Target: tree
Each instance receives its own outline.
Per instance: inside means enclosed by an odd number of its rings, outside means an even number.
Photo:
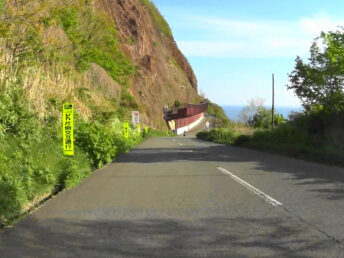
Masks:
[[[307,64],[298,56],[295,61],[295,67],[289,76],[290,81],[287,85],[288,89],[293,89],[302,102],[305,109],[309,111],[314,107],[321,108],[330,112],[338,112],[344,110],[344,32],[343,27],[334,32],[322,33],[319,37],[315,39],[310,49],[310,56]]]
[[[271,111],[270,109],[270,113],[268,109],[267,109],[263,107],[251,118],[248,121],[248,125],[249,125],[255,128],[262,128],[266,129],[270,127],[271,127]]]
[[[264,109],[264,104],[265,100],[261,98],[257,98],[253,99],[250,99],[248,102],[247,106],[245,106],[243,110],[240,112],[239,117],[240,121],[246,124],[247,124],[249,120],[253,118],[260,110]]]
[[[243,109],[239,115],[240,119],[240,121],[252,127],[266,129],[271,128],[272,118],[271,113],[272,115],[272,110],[264,107],[264,99],[258,98],[254,99],[252,99],[248,101],[248,105]],[[277,127],[280,124],[285,122],[283,115],[279,114],[275,114],[274,117],[274,123]]]
[[[253,117],[248,120],[247,124],[255,128],[267,129],[271,128],[272,121],[272,117],[271,115],[272,111],[271,109],[263,108],[261,109],[260,109],[258,113],[256,113]],[[277,126],[285,122],[285,120],[282,114],[274,114],[274,125]]]

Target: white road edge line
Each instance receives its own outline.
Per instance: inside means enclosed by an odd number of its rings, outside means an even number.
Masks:
[[[241,179],[232,173],[221,167],[217,167],[217,169],[223,173],[228,175],[233,179],[242,185],[249,190],[253,192],[272,205],[275,206],[283,205],[282,203],[276,200],[258,189],[254,187],[245,181]]]

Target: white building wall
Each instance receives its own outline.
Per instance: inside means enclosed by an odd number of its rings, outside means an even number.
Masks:
[[[180,135],[184,133],[185,132],[187,132],[196,126],[203,120],[204,116],[203,112],[201,116],[199,119],[192,123],[187,126],[179,128],[173,131],[178,135]]]

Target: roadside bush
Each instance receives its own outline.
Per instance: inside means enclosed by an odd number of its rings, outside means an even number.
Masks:
[[[323,119],[322,115],[317,112],[308,113],[303,113],[293,114],[288,122],[281,124],[276,128],[272,130],[268,129],[256,129],[252,135],[246,135],[235,131],[235,127],[222,129],[214,129],[209,132],[201,132],[197,134],[197,138],[209,141],[228,143],[237,146],[241,146],[270,151],[276,153],[280,153],[295,157],[317,161],[331,164],[344,165],[344,146],[341,128],[343,127],[344,122],[340,122],[341,115],[337,114],[337,120],[334,118],[332,119],[338,123],[320,125],[315,122]],[[328,131],[334,126],[340,126],[333,129],[330,135]],[[310,126],[314,123],[314,129]],[[321,130],[324,125],[324,131]]]
[[[196,136],[198,139],[207,140],[207,138],[208,132],[202,131],[200,133],[199,131],[196,135]]]
[[[117,154],[129,151],[131,148],[141,142],[143,139],[142,135],[139,134],[135,128],[129,127],[129,138],[125,138],[123,134],[123,123],[117,118],[113,118],[109,120],[108,120],[106,124],[105,125],[108,129],[114,140],[114,143],[117,148]]]
[[[76,131],[75,138],[77,146],[78,146],[86,153],[89,160],[93,168],[99,168],[103,167],[106,163],[110,162],[115,156],[117,151],[117,147],[115,145],[115,140],[112,136],[108,129],[103,125],[96,122],[80,122]]]
[[[1,176],[0,181],[0,219],[3,224],[7,224],[10,219],[16,216],[21,213],[23,204],[25,203],[25,193],[21,187],[19,187],[19,181],[11,180],[7,177]]]
[[[0,138],[10,134],[22,139],[26,139],[30,137],[35,137],[38,133],[39,129],[39,125],[36,118],[33,114],[28,111],[27,105],[22,96],[23,92],[20,90],[15,88],[15,84],[10,91],[6,92],[1,92],[0,99]]]
[[[271,128],[272,120],[272,113],[271,109],[267,109],[263,107],[259,109],[259,111],[250,118],[249,119],[247,122],[248,125],[254,127],[254,128],[267,129]],[[283,115],[279,114],[274,114],[274,126],[278,126],[281,124],[285,123],[285,119],[284,119]]]
[[[175,136],[176,134],[174,132],[170,131],[163,131],[155,130],[151,128],[149,128],[147,134],[143,129],[142,136],[145,138],[154,137],[171,136]]]
[[[230,129],[225,129],[221,128],[223,129],[213,129],[208,132],[204,131],[203,132],[199,132],[196,136],[197,138],[209,141],[220,142],[230,143],[233,144],[236,140],[238,136],[235,132]]]
[[[75,154],[76,156],[72,158],[70,157],[64,157],[60,165],[62,174],[61,172],[59,179],[59,184],[61,189],[69,189],[77,185],[84,179],[91,174],[91,171],[90,166],[86,158],[86,155],[78,150]]]
[[[123,123],[115,117],[102,124],[98,123],[97,121],[89,122],[80,121],[75,133],[75,139],[76,145],[80,147],[86,154],[91,164],[92,168],[100,168],[114,159],[117,154],[129,151],[134,146],[142,141],[142,137],[135,129],[131,128],[129,130],[129,138],[125,138],[123,134]]]
[[[43,198],[57,190],[68,188],[80,183],[91,172],[90,167],[85,155],[77,149],[75,157],[63,157],[61,145],[62,139],[53,139],[49,136],[42,133],[39,137],[34,140],[25,140],[12,138],[2,142],[0,158],[0,220],[6,223],[10,221],[20,214],[26,211],[26,209],[36,203],[39,199]]]
[[[242,145],[246,143],[250,140],[250,136],[245,135],[241,135],[237,137],[234,143],[234,145],[238,146]]]

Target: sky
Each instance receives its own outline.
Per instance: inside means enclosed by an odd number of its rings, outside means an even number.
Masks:
[[[293,70],[296,56],[299,56],[306,60],[313,40],[323,31],[335,30],[340,26],[344,26],[344,1],[334,0],[281,0],[277,1],[266,0],[152,0],[156,5],[171,27],[175,39],[179,47],[191,64],[198,79],[199,91],[203,91],[207,98],[220,105],[246,105],[248,100],[259,97],[265,99],[265,105],[271,105],[271,91],[272,72],[275,76],[275,102],[277,106],[299,107],[300,103],[292,90],[287,91],[288,75]]]

